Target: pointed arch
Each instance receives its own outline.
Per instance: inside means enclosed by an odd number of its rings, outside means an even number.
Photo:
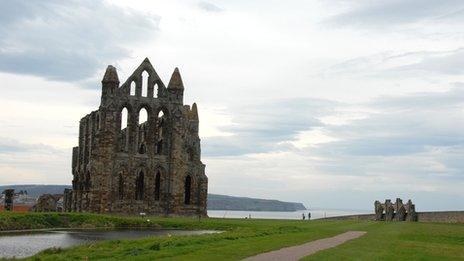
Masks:
[[[161,174],[160,170],[157,170],[155,177],[155,193],[154,198],[155,196],[155,201],[159,201],[160,200],[161,188]]]
[[[128,124],[129,116],[128,110],[125,106],[121,111],[121,123],[120,130],[122,130],[126,128],[127,128]]]
[[[157,81],[156,83],[155,81],[153,88],[153,98],[158,98],[159,96],[159,90],[160,86]]]
[[[130,85],[130,96],[135,96],[136,94],[136,85],[135,81],[132,81]]]
[[[144,70],[141,75],[142,86],[142,90],[141,95],[143,97],[147,97],[148,95],[148,87],[149,75],[147,71],[145,70]]]
[[[191,202],[191,193],[192,179],[190,175],[187,175],[186,179],[185,177],[184,188],[184,204],[189,205]]]
[[[142,143],[139,148],[138,153],[141,154],[145,154],[146,152],[146,148],[145,144]]]
[[[144,196],[144,175],[143,171],[140,171],[137,176],[136,181],[135,198],[137,200],[143,200]]]
[[[166,127],[167,121],[167,116],[164,109],[160,109],[158,112],[156,122],[156,132],[155,149],[155,153],[158,154],[163,154],[166,141],[167,141],[167,131]]]
[[[140,125],[148,121],[148,112],[146,108],[144,107],[142,107],[139,111],[139,123],[138,121],[139,125]]]
[[[159,119],[163,119],[164,118],[164,114],[163,110],[160,110],[158,113],[157,118]]]
[[[155,98],[162,97],[165,90],[165,88],[163,83],[160,78],[155,78],[153,85],[153,98]]]

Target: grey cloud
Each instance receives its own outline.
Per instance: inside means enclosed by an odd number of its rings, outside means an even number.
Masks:
[[[289,149],[288,145],[283,145],[278,143],[290,140],[299,132],[324,125],[316,118],[330,114],[338,103],[334,102],[315,99],[295,98],[297,99],[279,100],[271,101],[267,103],[260,103],[234,106],[229,109],[233,114],[233,125],[225,127],[221,130],[234,134],[234,136],[220,137],[209,137],[204,139],[203,152],[206,156],[220,156],[241,155],[251,153],[260,153],[272,151],[280,151]]]
[[[37,183],[47,184],[65,183],[69,183],[72,176],[70,171],[71,153],[71,148],[62,150],[46,144],[35,144],[27,143],[12,139],[0,137],[0,172],[0,184]]]
[[[251,153],[262,153],[272,151],[285,151],[293,149],[291,145],[284,142],[293,140],[298,133],[318,127],[322,129],[329,135],[340,140],[320,145],[315,149],[310,149],[316,154],[325,158],[351,156],[361,157],[366,156],[380,156],[384,157],[408,155],[425,152],[432,147],[442,148],[456,146],[464,146],[464,135],[459,127],[464,125],[464,114],[462,110],[464,106],[464,88],[457,87],[449,91],[437,93],[419,93],[396,97],[381,97],[363,105],[379,112],[371,114],[366,119],[354,120],[348,124],[336,126],[323,124],[318,118],[334,114],[336,108],[350,105],[327,101],[312,99],[296,99],[281,101],[275,101],[269,104],[260,103],[233,108],[233,125],[224,127],[223,131],[234,134],[233,136],[204,138],[203,152],[207,156],[222,156],[241,155]]]
[[[464,88],[456,88],[446,92],[413,94],[400,97],[388,97],[380,98],[368,105],[380,112],[372,114],[367,118],[354,121],[346,125],[325,127],[326,132],[330,135],[339,138],[339,140],[308,149],[307,155],[328,159],[317,166],[322,172],[330,174],[365,176],[388,176],[396,173],[408,178],[415,177],[421,179],[455,180],[464,181],[462,157],[464,157],[464,112]]]
[[[464,73],[464,48],[459,48],[448,51],[430,51],[410,52],[397,54],[387,53],[381,53],[369,56],[354,58],[331,66],[322,72],[322,74],[354,74],[363,75],[369,77],[377,77],[388,78],[401,76],[403,78],[420,77],[418,78],[430,77],[433,75],[459,75]]]
[[[438,109],[442,110],[454,110],[459,112],[459,108],[464,106],[464,83],[455,83],[455,87],[448,91],[431,93],[432,92],[415,93],[404,96],[397,97],[391,96],[385,96],[374,100],[368,104],[371,107],[379,109],[392,110],[434,110]],[[449,107],[458,107],[454,109]]]
[[[356,120],[347,125],[329,127],[328,131],[332,136],[341,137],[341,141],[326,145],[323,149],[349,155],[378,155],[382,156],[411,154],[425,151],[429,147],[464,146],[464,135],[462,131],[464,124],[464,114],[462,110],[464,106],[464,89],[458,88],[447,92],[414,94],[403,97],[378,99],[369,106],[381,112],[370,115],[367,119]]]
[[[224,10],[216,5],[209,2],[204,1],[200,1],[199,3],[198,1],[198,7],[203,10],[210,12],[220,12],[224,11]]]
[[[34,75],[53,80],[70,81],[81,81],[94,76],[97,70],[104,69],[106,65],[129,56],[130,52],[126,45],[153,37],[158,29],[159,17],[150,17],[145,14],[132,10],[126,10],[102,1],[68,1],[49,0],[45,1],[2,1],[2,8],[0,34],[0,70],[5,72]]]
[[[463,182],[464,178],[462,158],[464,154],[464,112],[464,88],[457,82],[456,87],[449,91],[437,93],[418,93],[393,97],[380,97],[370,102],[359,105],[373,109],[375,113],[368,114],[366,118],[351,121],[344,125],[328,125],[318,121],[320,117],[336,114],[338,109],[347,108],[352,105],[314,99],[297,99],[274,101],[267,104],[260,103],[232,108],[234,124],[223,129],[235,135],[226,137],[211,137],[203,139],[203,155],[207,157],[224,156],[235,156],[253,153],[261,153],[281,151],[300,153],[308,157],[308,164],[318,172],[327,175],[343,175],[379,178],[399,175],[409,180],[424,180],[424,183],[440,180],[444,182]],[[338,140],[300,150],[285,142],[294,139],[298,132],[310,130],[316,127],[322,129],[325,133]],[[310,160],[315,157],[323,160]]]
[[[4,155],[8,154],[21,153],[42,152],[51,153],[60,153],[63,151],[58,150],[55,148],[51,146],[43,144],[34,144],[24,143],[14,139],[4,138],[6,137],[0,137],[0,154],[4,154]]]
[[[464,7],[464,2],[457,0],[435,1],[437,0],[385,0],[381,1],[351,1],[354,7],[350,10],[344,13],[337,15],[329,20],[330,23],[346,26],[379,27],[388,27],[418,22],[428,20],[452,22],[457,15],[456,10],[462,10]]]
[[[453,75],[459,75],[464,73],[464,49],[462,48],[450,52],[446,52],[440,55],[430,55],[426,56],[419,62],[394,68],[393,71],[398,72],[417,72],[419,73],[428,72],[444,74]]]

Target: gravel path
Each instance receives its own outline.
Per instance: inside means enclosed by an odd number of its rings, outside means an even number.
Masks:
[[[359,231],[349,231],[330,238],[321,239],[309,242],[301,245],[284,248],[282,249],[261,254],[244,259],[246,261],[291,261],[298,260],[303,257],[313,254],[319,251],[334,247],[344,243],[345,242],[359,237],[365,234],[367,232]]]

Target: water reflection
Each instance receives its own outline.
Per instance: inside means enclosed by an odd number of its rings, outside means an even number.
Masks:
[[[20,258],[31,256],[45,249],[53,247],[58,247],[62,248],[103,240],[128,239],[132,239],[153,236],[161,236],[169,234],[174,235],[195,235],[213,233],[217,233],[217,231],[205,230],[194,231],[182,230],[143,230],[126,229],[122,230],[73,230],[51,231],[20,233],[14,233],[0,234],[0,258],[11,258],[15,257]]]

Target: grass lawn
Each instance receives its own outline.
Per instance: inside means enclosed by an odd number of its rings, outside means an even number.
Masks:
[[[315,260],[448,260],[464,259],[464,224],[404,223],[383,223],[359,221],[312,221],[270,220],[209,219],[177,218],[150,218],[150,224],[155,227],[193,229],[213,229],[225,232],[218,234],[191,236],[173,236],[155,237],[133,240],[118,240],[106,241],[65,249],[47,250],[29,259],[32,260],[82,260],[87,258],[91,260],[151,260],[155,259],[178,260],[239,260],[248,256],[288,246],[300,244],[317,239],[332,236],[351,230],[368,231],[366,235],[335,248],[320,252],[306,259]],[[25,220],[32,220],[36,227],[46,227],[41,221],[51,219],[50,226],[71,227],[88,227],[105,226],[110,227],[133,226],[143,226],[146,222],[139,218],[129,218],[100,215],[78,214],[21,214],[12,214],[8,217],[0,213],[0,229],[5,230],[6,222],[10,225],[15,224],[11,220],[13,216],[15,221],[24,225]],[[5,218],[11,221],[5,222]]]
[[[369,226],[362,230],[369,232],[365,236],[345,243],[335,248],[319,252],[311,256],[305,258],[302,260],[464,260],[464,224],[417,223],[376,223],[376,226]]]

